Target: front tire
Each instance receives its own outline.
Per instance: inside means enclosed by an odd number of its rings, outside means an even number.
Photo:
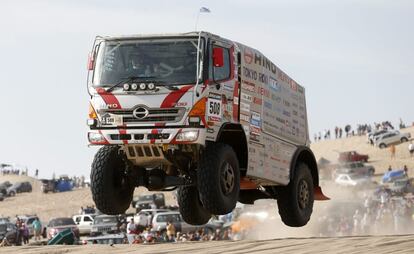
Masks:
[[[211,214],[203,207],[199,197],[198,189],[195,187],[180,186],[178,190],[178,195],[177,201],[178,199],[179,210],[182,216],[184,221],[192,225],[202,225],[207,223],[211,217]]]
[[[105,214],[112,215],[116,215],[124,213],[129,207],[133,197],[133,192],[135,188],[128,176],[126,172],[126,166],[119,151],[119,146],[105,146],[100,148],[97,153],[92,164],[91,177],[91,185],[92,197],[96,205],[97,209]]]
[[[283,187],[279,187],[278,199],[277,200],[279,211],[282,221],[287,225],[291,227],[301,227],[307,224],[313,211],[314,195],[314,188],[312,176],[309,168],[305,163],[300,163],[295,169],[294,176],[288,185]]]
[[[212,214],[217,215],[222,215],[230,213],[235,207],[238,200],[240,188],[240,176],[239,165],[237,157],[231,146],[220,143],[212,143],[207,145],[206,149],[204,151],[200,162],[200,166],[197,172],[197,184],[201,201],[205,209]]]

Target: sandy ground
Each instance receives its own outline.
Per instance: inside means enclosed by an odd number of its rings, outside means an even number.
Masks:
[[[326,202],[316,202],[312,219],[307,226],[298,229],[286,227],[280,220],[275,202],[267,202],[265,211],[271,214],[272,219],[261,224],[260,230],[251,234],[250,241],[189,243],[130,246],[88,246],[22,247],[0,248],[0,253],[105,253],[250,253],[385,253],[414,253],[414,235],[349,237],[345,238],[318,238],[318,218],[337,203],[355,198],[355,194],[335,187],[327,183],[324,187],[324,193],[333,199]],[[71,216],[77,213],[80,207],[93,204],[89,188],[75,190],[71,192],[46,194],[40,193],[40,185],[38,181],[30,177],[0,176],[0,182],[7,180],[12,182],[27,180],[31,181],[34,187],[34,192],[19,194],[15,197],[6,199],[0,203],[0,216],[13,216],[23,214],[37,214],[44,223],[55,217],[66,216]],[[411,158],[408,152],[408,143],[397,145],[396,160],[391,160],[389,149],[380,149],[373,147],[367,143],[366,136],[324,141],[312,144],[312,148],[317,158],[323,157],[335,162],[340,151],[355,150],[361,153],[369,154],[370,158],[369,163],[376,167],[377,179],[390,165],[395,168],[401,168],[406,164],[409,169],[409,175],[414,176],[414,158]],[[166,193],[167,204],[174,204],[175,202],[171,193]],[[146,189],[138,188],[134,194],[145,193]],[[414,128],[409,128],[402,131],[409,132],[414,136]],[[256,204],[255,209],[262,209]]]
[[[245,253],[282,253],[287,254],[292,253],[296,254],[315,253],[357,254],[374,253],[379,254],[391,253],[395,254],[402,253],[414,253],[414,236],[372,236],[370,237],[355,237],[333,238],[306,238],[284,239],[261,241],[244,241],[196,242],[191,242],[175,244],[141,245],[125,245],[103,246],[92,245],[84,246],[58,246],[36,247],[17,247],[0,249],[0,253],[39,254],[43,254],[48,253],[53,254],[68,253],[72,254],[119,253],[161,254],[168,253],[202,253],[215,254],[224,253],[228,254]]]

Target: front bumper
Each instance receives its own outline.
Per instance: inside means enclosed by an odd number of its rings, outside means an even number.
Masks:
[[[155,129],[106,129],[90,130],[88,133],[88,138],[90,145],[115,145],[138,144],[196,144],[205,145],[206,129],[202,128],[159,128]],[[191,135],[182,135],[185,133]],[[185,140],[181,138],[185,136]]]

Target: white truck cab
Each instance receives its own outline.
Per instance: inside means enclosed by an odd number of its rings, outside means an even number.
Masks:
[[[193,32],[180,34],[158,35],[142,35],[118,37],[97,37],[90,55],[88,66],[88,90],[90,95],[89,126],[88,138],[91,145],[102,145],[94,159],[91,172],[91,185],[93,197],[98,209],[107,214],[122,214],[130,204],[134,189],[140,185],[152,190],[172,190],[178,187],[178,202],[183,219],[190,224],[204,225],[212,215],[227,214],[235,208],[236,202],[251,203],[260,198],[276,198],[283,221],[290,226],[304,226],[309,220],[312,212],[314,199],[325,199],[320,189],[317,165],[309,143],[305,96],[305,89],[287,75],[260,52],[244,45],[206,32]]]

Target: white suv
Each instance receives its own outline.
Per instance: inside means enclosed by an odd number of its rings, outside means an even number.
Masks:
[[[393,144],[406,142],[411,138],[411,134],[409,133],[402,133],[398,131],[391,131],[378,136],[375,140],[375,146],[376,146],[380,148],[385,148],[390,145]]]

